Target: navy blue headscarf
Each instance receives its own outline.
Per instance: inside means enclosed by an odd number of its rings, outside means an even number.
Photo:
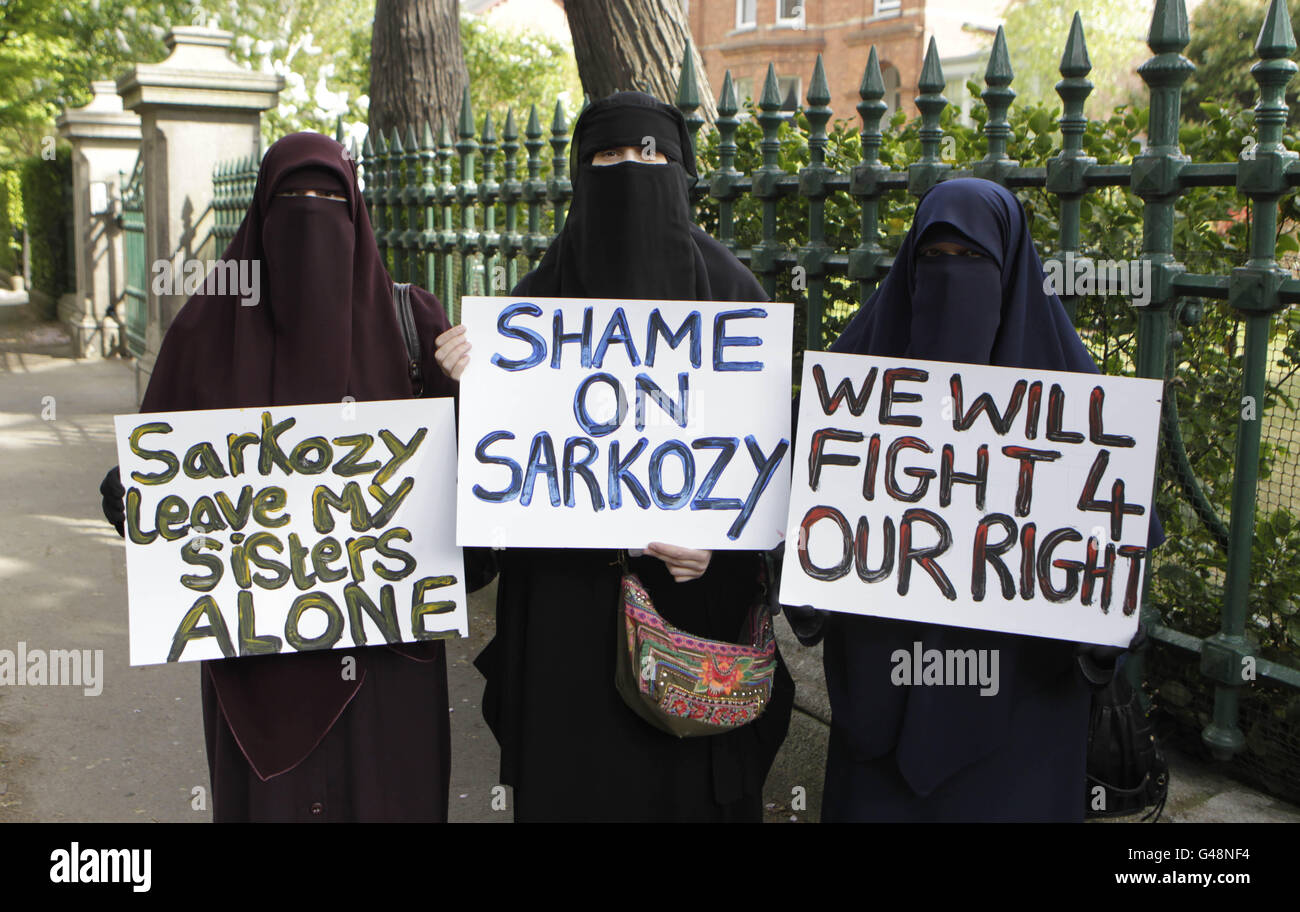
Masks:
[[[1100,373],[1075,331],[1057,294],[1044,291],[1044,269],[1032,241],[1026,216],[1018,199],[1001,185],[982,179],[966,178],[941,182],[929,190],[918,203],[912,227],[902,242],[889,274],[831,347],[831,351],[1035,369]],[[982,257],[921,257],[922,248],[935,240],[954,240],[979,253]],[[918,282],[925,283],[932,264],[944,271],[955,295],[915,294]],[[985,282],[990,275],[1001,286],[1001,308],[995,309],[967,280]],[[935,286],[945,285],[945,278],[935,276]]]
[[[1045,270],[1032,242],[1027,216],[1014,194],[988,180],[961,178],[938,183],[923,196],[889,273],[831,347],[830,351],[1034,369],[1100,373],[1055,294],[1044,290]],[[916,794],[927,795],[953,774],[997,749],[1005,741],[1015,701],[1048,687],[1074,668],[1073,645],[1062,641],[850,615],[835,615],[827,627],[824,660],[834,719],[859,757],[874,759],[894,749],[900,771]],[[926,648],[999,649],[1002,686],[997,696],[979,696],[975,688],[895,687],[888,681],[891,655],[921,639]],[[1080,738],[1086,729],[1087,692],[1081,678],[1061,705],[1061,732],[1041,732],[1042,737]],[[937,241],[957,242],[976,255],[922,256],[922,250]],[[1165,539],[1153,516],[1151,545]]]

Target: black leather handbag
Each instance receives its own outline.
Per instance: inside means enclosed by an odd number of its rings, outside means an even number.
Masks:
[[[1146,811],[1141,821],[1157,822],[1166,802],[1169,779],[1167,762],[1155,738],[1153,726],[1141,707],[1138,694],[1121,671],[1117,671],[1108,685],[1094,692],[1091,707],[1086,768],[1086,816],[1090,818],[1107,818],[1127,816]]]

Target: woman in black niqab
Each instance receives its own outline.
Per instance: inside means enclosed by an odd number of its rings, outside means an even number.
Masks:
[[[569,158],[573,197],[563,229],[553,241],[536,269],[523,278],[513,293],[552,296],[700,300],[766,301],[766,296],[750,271],[729,251],[691,221],[690,192],[698,178],[689,132],[680,111],[640,92],[622,92],[587,106],[575,125]],[[660,154],[666,158],[668,167],[644,167],[641,162],[607,165],[592,163],[598,152],[621,147],[638,147],[647,161]]]
[[[823,802],[823,821],[1082,821],[1084,814],[1089,683],[1104,672],[1068,642],[970,629],[845,614],[827,614],[824,621],[824,666],[833,716]],[[1056,295],[1044,290],[1044,272],[1020,201],[1002,186],[983,179],[956,179],[936,184],[922,198],[888,275],[833,345],[830,351],[1036,369],[1099,373]],[[895,649],[911,651],[916,641],[926,649],[998,650],[1000,687],[996,695],[981,695],[978,687],[896,686],[890,680]],[[1152,518],[1151,545],[1164,541],[1157,519]]]
[[[772,704],[756,722],[719,735],[679,739],[653,728],[625,705],[614,687],[616,630],[621,569],[614,550],[546,548],[500,551],[496,636],[475,662],[486,678],[483,713],[501,747],[501,781],[514,787],[515,820],[662,821],[760,821],[762,784],[788,728],[794,685],[782,663],[775,680]],[[620,93],[589,105],[575,125],[571,166],[573,200],[564,226],[539,264],[514,290],[515,295],[649,299],[765,301],[766,297],[752,275],[729,251],[690,222],[689,190],[696,177],[693,151],[683,118],[677,110],[641,93]],[[759,591],[760,555],[754,552],[714,551],[702,576],[677,583],[667,565],[650,551],[629,561],[667,621],[703,637],[735,641]],[[631,145],[643,150],[648,160],[662,154],[667,163],[592,164],[598,153]]]

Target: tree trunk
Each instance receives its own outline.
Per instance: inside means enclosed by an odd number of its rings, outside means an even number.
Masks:
[[[565,0],[564,5],[572,37],[579,74],[585,92],[593,102],[615,91],[632,90],[644,91],[670,104],[675,102],[682,61],[690,31],[681,0]],[[701,106],[697,113],[710,123],[716,118],[716,107],[697,50],[694,54]]]
[[[454,137],[463,91],[469,80],[461,46],[459,24],[459,0],[377,0],[371,46],[369,125],[372,134],[378,130],[389,136],[395,125],[405,138],[407,125],[414,126],[417,137],[426,121],[436,134],[441,123],[446,123]]]

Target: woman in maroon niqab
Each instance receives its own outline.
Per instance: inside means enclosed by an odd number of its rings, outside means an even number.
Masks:
[[[296,133],[275,142],[262,160],[251,206],[221,259],[260,269],[260,300],[244,302],[237,289],[193,295],[179,312],[164,339],[140,411],[147,412],[395,399],[413,396],[405,347],[393,304],[393,284],[383,266],[357,183],[356,167],[340,144],[318,133]],[[204,661],[202,679],[205,729],[216,820],[446,820],[450,765],[445,651],[441,641]],[[438,300],[413,285],[411,298],[421,343],[425,396],[453,396],[457,389],[433,361],[434,339],[450,325]],[[344,679],[343,656],[355,656],[355,677]],[[310,190],[343,198],[302,195]]]

